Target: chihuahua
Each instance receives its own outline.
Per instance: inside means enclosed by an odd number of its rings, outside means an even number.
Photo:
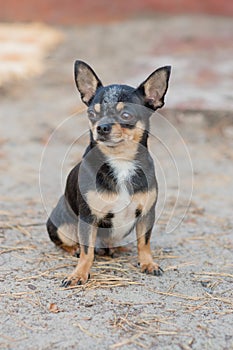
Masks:
[[[90,143],[83,156],[82,161],[72,169],[67,179],[65,192],[52,212],[47,222],[47,229],[52,242],[68,251],[79,254],[78,265],[70,275],[62,281],[62,287],[85,284],[90,277],[90,270],[92,266],[96,249],[100,248],[109,252],[113,248],[119,246],[121,241],[135,229],[137,239],[138,263],[142,272],[158,276],[164,271],[153,260],[150,245],[151,234],[155,219],[155,207],[157,199],[158,190],[153,161],[148,150],[149,120],[154,111],[164,105],[164,98],[167,91],[171,69],[170,65],[155,70],[137,89],[127,85],[115,85],[104,86],[92,68],[83,61],[77,60],[74,67],[76,85],[80,93],[82,101],[86,104],[90,128]]]

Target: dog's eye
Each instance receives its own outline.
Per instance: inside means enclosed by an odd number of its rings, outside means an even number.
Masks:
[[[132,119],[134,117],[132,115],[126,112],[123,112],[121,115],[121,119],[126,120],[124,121],[128,121]]]
[[[92,110],[88,111],[88,117],[91,119],[95,119],[97,117],[96,113]]]

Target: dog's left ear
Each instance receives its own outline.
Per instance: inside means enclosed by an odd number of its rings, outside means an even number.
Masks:
[[[97,89],[102,86],[103,86],[100,80],[97,76],[96,74],[90,66],[86,63],[82,61],[78,60],[76,60],[74,66],[74,73],[76,85],[81,95],[82,101],[88,106],[96,93]]]
[[[160,68],[156,70],[138,87],[136,91],[143,95],[145,101],[145,105],[154,110],[158,109],[156,108],[161,108],[164,104],[164,98],[168,88],[168,84],[171,71],[171,66],[166,66]]]

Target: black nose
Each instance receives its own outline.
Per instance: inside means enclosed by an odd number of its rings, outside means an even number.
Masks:
[[[111,125],[109,124],[102,124],[97,126],[97,131],[99,135],[106,135],[110,133],[111,131]]]

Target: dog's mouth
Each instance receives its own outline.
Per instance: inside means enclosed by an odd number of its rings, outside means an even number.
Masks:
[[[97,142],[97,143],[102,144],[108,147],[116,147],[123,142],[124,142],[124,139],[113,139],[101,137],[98,137]]]
[[[116,131],[111,130],[111,132],[103,134],[99,133],[97,133],[96,138],[97,143],[109,147],[116,147],[124,141],[124,138],[122,132]]]

